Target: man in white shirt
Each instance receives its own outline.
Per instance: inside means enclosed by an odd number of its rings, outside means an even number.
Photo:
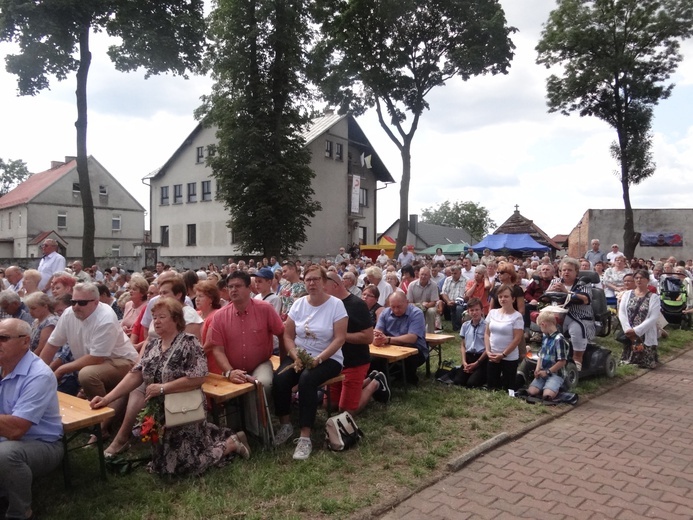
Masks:
[[[619,249],[619,248],[618,244],[614,244],[611,246],[611,250],[610,252],[606,254],[607,259],[610,264],[613,264],[615,258],[619,256],[624,256],[624,255]]]
[[[5,277],[9,283],[8,289],[12,290],[13,292],[18,293],[23,287],[23,273],[21,268],[17,266],[9,266],[5,271]]]
[[[54,372],[59,381],[64,375],[77,371],[79,381],[87,397],[103,396],[115,387],[132,368],[138,354],[123,331],[113,310],[106,304],[99,302],[99,292],[97,286],[91,283],[81,283],[74,286],[73,293],[72,306],[64,311],[41,354],[41,358],[49,365],[57,350],[68,343],[75,361],[61,365]]]
[[[83,283],[92,281],[91,276],[87,272],[83,270],[83,264],[81,260],[75,260],[72,264],[73,274],[78,280],[78,281]]]
[[[380,296],[377,302],[382,306],[387,306],[387,299],[393,291],[392,286],[383,279],[383,272],[379,267],[373,266],[366,269],[366,273],[369,283],[377,286]]]
[[[346,262],[348,263],[350,259],[350,255],[346,253],[344,246],[339,248],[339,253],[335,256],[334,265],[339,266],[342,262]]]
[[[58,253],[58,244],[56,240],[52,239],[45,239],[41,245],[43,256],[39,264],[38,269],[42,277],[38,287],[39,290],[43,291],[47,289],[48,282],[55,273],[60,273],[65,271],[66,262],[64,257]]]
[[[462,262],[462,267],[461,272],[462,276],[467,280],[465,281],[473,280],[475,276],[475,270],[473,266],[472,267],[472,263],[471,258],[465,257]]]
[[[397,260],[400,265],[400,267],[404,267],[406,265],[410,265],[414,262],[415,258],[414,254],[410,251],[409,246],[405,245],[402,249],[402,252],[398,256]]]
[[[383,266],[388,263],[389,257],[386,253],[385,249],[380,249],[380,254],[377,258],[375,262],[381,266]]]

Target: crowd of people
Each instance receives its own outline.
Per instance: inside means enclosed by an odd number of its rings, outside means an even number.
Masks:
[[[663,333],[657,291],[662,277],[680,277],[683,287],[690,287],[693,261],[626,259],[615,244],[610,253],[602,255],[597,239],[582,258],[495,256],[487,249],[481,256],[471,248],[458,258],[448,258],[439,251],[431,258],[418,256],[407,246],[393,259],[383,249],[375,260],[341,248],[335,257],[312,261],[265,259],[239,260],[180,272],[159,261],[154,268],[131,274],[115,267],[103,271],[97,266],[85,268],[79,260],[67,264],[53,239],[43,242],[44,256],[36,270],[10,266],[0,270],[0,365],[3,377],[0,391],[0,491],[9,497],[8,515],[23,519],[31,516],[31,478],[57,467],[62,452],[56,390],[90,399],[92,408],[113,407],[118,419],[101,424],[103,436],[111,441],[104,454],[111,458],[128,450],[143,407],[162,406],[166,395],[200,388],[207,373],[216,373],[235,383],[258,381],[269,391],[280,426],[274,439],[278,446],[295,437],[294,459],[306,460],[312,453],[311,436],[318,410],[324,404],[317,390],[341,372],[345,380],[330,386],[331,400],[342,411],[358,414],[373,400],[387,402],[391,391],[382,360],[371,359],[369,346],[402,345],[417,348],[417,354],[407,358],[401,377],[416,385],[418,369],[429,357],[425,334],[442,330],[444,320],[461,338],[461,365],[453,382],[469,387],[514,388],[517,366],[530,339],[530,319],[543,305],[542,294],[560,292],[566,295],[563,333],[570,338],[573,359],[579,369],[586,346],[596,334],[591,303],[594,288],[603,289],[610,304],[616,308],[625,347],[622,361],[652,368],[656,362],[657,337]],[[225,465],[235,457],[250,458],[250,448],[245,433],[202,421],[166,430],[152,449],[151,470],[161,474],[198,474],[213,466]],[[529,391],[550,398],[559,392],[569,349],[553,315],[543,312],[535,319],[543,334],[542,355]],[[244,425],[255,434],[260,428],[255,396],[248,394]],[[589,270],[599,274],[599,283],[583,282],[579,272]],[[298,399],[298,438],[293,431],[291,408]],[[270,357],[279,354],[280,367],[273,372]]]

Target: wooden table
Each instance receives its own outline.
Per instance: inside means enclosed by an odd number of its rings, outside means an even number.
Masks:
[[[371,344],[369,347],[371,357],[384,359],[387,361],[386,368],[386,376],[389,382],[390,380],[389,364],[399,362],[402,370],[405,392],[407,392],[405,362],[406,358],[418,354],[418,348],[393,345],[376,346]]]
[[[63,467],[64,478],[66,486],[70,488],[69,463],[68,452],[83,447],[83,445],[69,449],[69,443],[73,440],[82,432],[86,430],[96,436],[101,475],[104,480],[106,475],[103,441],[100,424],[103,421],[114,416],[115,412],[112,408],[106,407],[94,410],[90,406],[88,401],[57,391],[64,434],[63,439],[64,450]]]
[[[457,336],[450,334],[444,334],[426,333],[426,342],[429,348],[429,357],[426,361],[426,376],[430,377],[430,351],[437,352],[438,356],[438,369],[442,368],[442,344],[447,341],[455,338]]]
[[[221,375],[209,373],[205,378],[202,388],[205,395],[212,399],[212,416],[215,424],[219,424],[219,406],[233,399],[240,397],[253,391],[256,386],[250,382],[239,384],[231,382]],[[242,410],[240,416],[243,417]]]

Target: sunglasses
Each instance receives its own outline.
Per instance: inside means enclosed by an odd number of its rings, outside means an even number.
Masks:
[[[97,300],[70,300],[70,304],[71,306],[78,305],[82,307],[86,306],[87,304]]]
[[[10,339],[14,339],[27,337],[27,335],[20,335],[14,336],[0,335],[0,344],[9,341]]]

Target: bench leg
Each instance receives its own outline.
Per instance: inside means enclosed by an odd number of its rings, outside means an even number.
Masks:
[[[66,435],[63,435],[62,439],[64,450],[63,465],[63,471],[64,481],[66,489],[71,489],[70,468],[69,463],[69,459],[68,440]]]
[[[102,480],[106,480],[107,478],[105,459],[102,433],[100,425],[97,425],[95,429],[95,434],[97,438],[97,445],[100,468]]]

